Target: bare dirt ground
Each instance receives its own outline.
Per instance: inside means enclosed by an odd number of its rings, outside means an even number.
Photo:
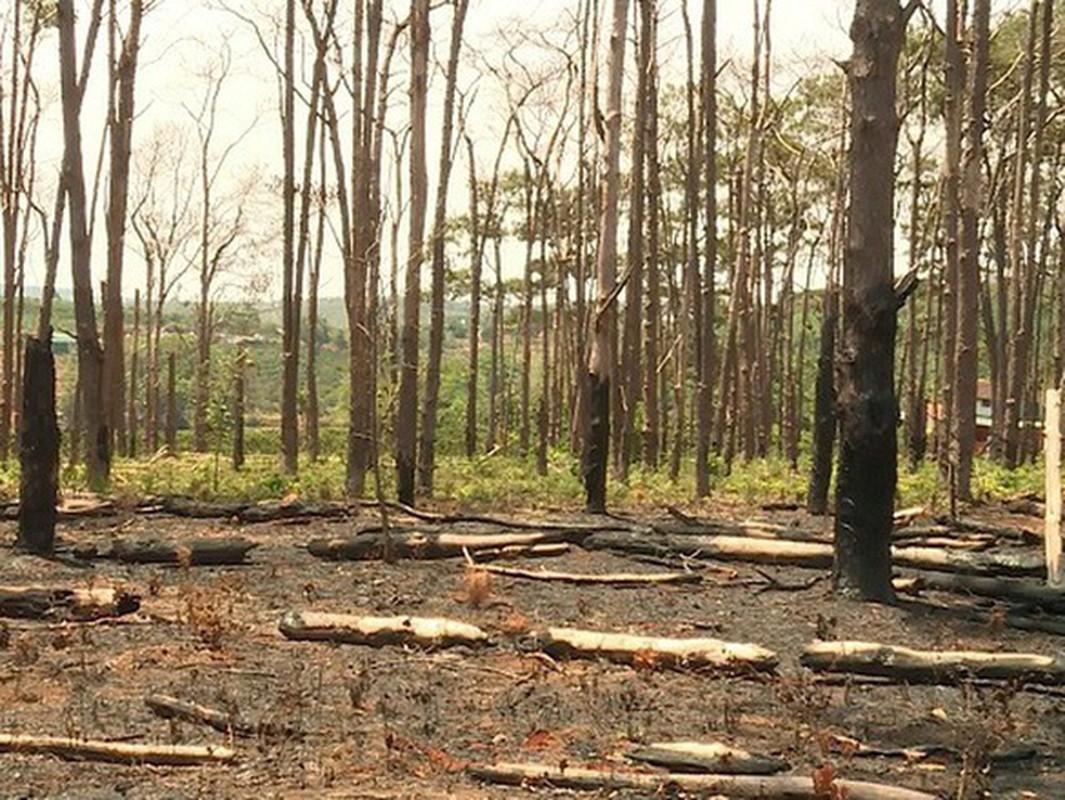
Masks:
[[[699,585],[635,588],[560,585],[493,576],[487,597],[468,589],[463,560],[332,562],[312,558],[301,545],[313,536],[346,534],[373,521],[368,511],[357,519],[236,526],[220,521],[129,514],[62,524],[60,538],[69,543],[104,543],[112,537],[246,536],[260,543],[247,567],[183,567],[96,562],[88,569],[0,550],[0,585],[123,585],[143,597],[138,614],[94,624],[6,620],[0,633],[0,731],[148,743],[227,743],[227,736],[197,724],[161,720],[144,705],[144,695],[158,691],[239,714],[251,722],[284,723],[293,729],[289,735],[234,740],[240,758],[227,766],[167,768],[67,762],[48,756],[0,755],[0,797],[135,798],[223,797],[502,798],[527,794],[569,796],[569,792],[482,786],[465,775],[466,763],[505,760],[577,765],[621,764],[631,744],[679,739],[729,742],[749,750],[782,755],[802,775],[829,761],[842,777],[871,780],[955,797],[960,780],[996,798],[1065,798],[1065,694],[990,687],[931,687],[820,681],[797,663],[802,646],[816,638],[861,639],[916,647],[1061,653],[1060,637],[1001,629],[978,600],[930,594],[926,599],[981,610],[975,619],[911,602],[887,609],[834,599],[827,578],[799,592],[770,589],[749,564],[711,565]],[[594,661],[558,661],[528,650],[515,632],[551,625],[674,636],[702,635],[763,645],[780,654],[779,676],[753,678],[620,666]],[[287,641],[278,631],[278,617],[290,609],[448,617],[478,624],[498,637],[496,647],[426,651]],[[588,573],[664,569],[631,558],[573,548],[564,556],[516,565]],[[963,770],[962,759],[863,758],[839,751],[837,736],[891,749],[943,744],[976,765]],[[722,509],[733,518],[754,516],[827,529],[828,523],[789,512]],[[772,567],[765,570],[791,589],[817,575],[817,571]],[[1034,747],[1035,757],[986,767],[988,752]],[[1038,528],[1038,520],[1010,517],[1009,524]],[[10,521],[0,535],[8,543],[15,538]]]

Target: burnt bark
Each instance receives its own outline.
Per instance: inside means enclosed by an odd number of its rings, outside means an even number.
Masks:
[[[843,326],[838,378],[841,444],[836,498],[834,583],[839,593],[887,603],[895,599],[891,579],[891,541],[894,494],[897,481],[896,423],[897,408],[893,375],[898,302],[893,288],[894,166],[899,124],[896,109],[896,69],[908,17],[915,6],[911,3],[905,11],[896,0],[857,0],[851,31],[854,53],[848,68],[852,99],[849,221],[843,267]]]
[[[54,549],[58,479],[60,434],[57,421],[55,394],[56,374],[50,339],[40,340],[31,336],[26,342],[24,362],[20,443],[20,491],[18,545],[31,552],[50,555]]]

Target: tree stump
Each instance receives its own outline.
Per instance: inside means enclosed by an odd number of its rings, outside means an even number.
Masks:
[[[60,436],[56,413],[55,390],[56,376],[50,338],[42,341],[34,337],[28,337],[25,349],[19,455],[21,465],[18,545],[33,553],[50,554],[54,551]]]

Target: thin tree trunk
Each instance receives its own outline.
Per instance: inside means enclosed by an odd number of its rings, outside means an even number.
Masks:
[[[975,0],[973,11],[973,35],[974,47],[969,94],[969,116],[966,140],[967,144],[962,167],[961,202],[961,257],[958,285],[958,332],[955,373],[957,385],[954,398],[957,452],[955,477],[958,495],[963,500],[970,500],[973,453],[975,445],[978,356],[978,325],[980,270],[979,216],[982,208],[981,169],[983,158],[983,131],[985,119],[990,30],[990,0]]]
[[[419,451],[419,485],[426,495],[432,495],[438,408],[440,390],[444,335],[445,229],[447,218],[447,200],[452,164],[454,112],[458,67],[468,0],[455,0],[444,99],[444,114],[439,166],[439,180],[434,211],[432,239],[432,277],[429,349]]]
[[[88,233],[86,196],[82,158],[79,113],[81,95],[77,87],[75,57],[75,18],[72,0],[59,0],[57,7],[59,27],[61,86],[64,134],[64,166],[70,213],[69,227],[76,327],[78,343],[78,373],[86,438],[85,457],[88,481],[93,488],[103,488],[109,480],[111,456],[109,446],[110,438],[103,401],[103,353],[97,331],[91,272],[91,244]]]
[[[243,344],[239,346],[234,366],[233,405],[232,465],[235,470],[239,470],[244,466],[245,460],[245,395],[246,373],[246,353],[245,348]]]
[[[109,108],[110,178],[108,186],[107,229],[107,296],[103,298],[104,318],[104,404],[109,426],[115,436],[117,448],[122,452],[129,452],[125,419],[125,377],[122,282],[127,214],[132,131],[134,119],[134,88],[139,50],[141,24],[144,8],[143,0],[132,0],[129,9],[128,29],[116,59],[114,44],[117,25],[115,0],[110,0],[109,37],[112,43],[111,72]]]
[[[411,56],[412,60],[410,98],[411,104],[410,175],[411,195],[408,255],[405,276],[401,377],[396,427],[397,451],[397,496],[400,502],[413,506],[415,495],[415,448],[417,429],[418,349],[420,305],[420,275],[423,259],[427,186],[426,163],[426,120],[428,53],[430,45],[429,0],[411,0]]]
[[[621,104],[628,0],[613,0],[605,123],[605,160],[603,177],[600,238],[597,259],[597,282],[598,300],[593,322],[594,335],[588,365],[587,379],[589,386],[589,422],[585,437],[582,464],[582,476],[586,492],[587,510],[593,513],[606,513],[606,489],[609,455],[611,385],[614,373],[616,326],[616,264],[621,124]]]
[[[20,476],[18,545],[31,552],[48,555],[53,552],[54,542],[60,449],[60,436],[57,421],[55,392],[56,374],[50,339],[42,341],[30,336],[26,343],[23,398],[20,437]]]
[[[165,439],[167,450],[170,455],[177,455],[177,429],[178,425],[177,414],[176,369],[176,354],[172,351],[168,354],[167,369],[167,408],[165,434]]]
[[[128,390],[128,405],[126,410],[127,422],[127,445],[125,454],[132,458],[137,458],[139,446],[138,431],[139,426],[138,409],[138,394],[137,390],[139,374],[139,347],[141,310],[140,291],[136,289],[134,295],[134,314],[131,347],[130,352],[130,366]]]

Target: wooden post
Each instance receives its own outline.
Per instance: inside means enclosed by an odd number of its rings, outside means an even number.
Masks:
[[[1062,548],[1061,527],[1062,504],[1061,461],[1061,389],[1048,389],[1046,392],[1044,434],[1046,481],[1045,543],[1047,564],[1048,584],[1052,586],[1060,586],[1063,582],[1061,563]]]

